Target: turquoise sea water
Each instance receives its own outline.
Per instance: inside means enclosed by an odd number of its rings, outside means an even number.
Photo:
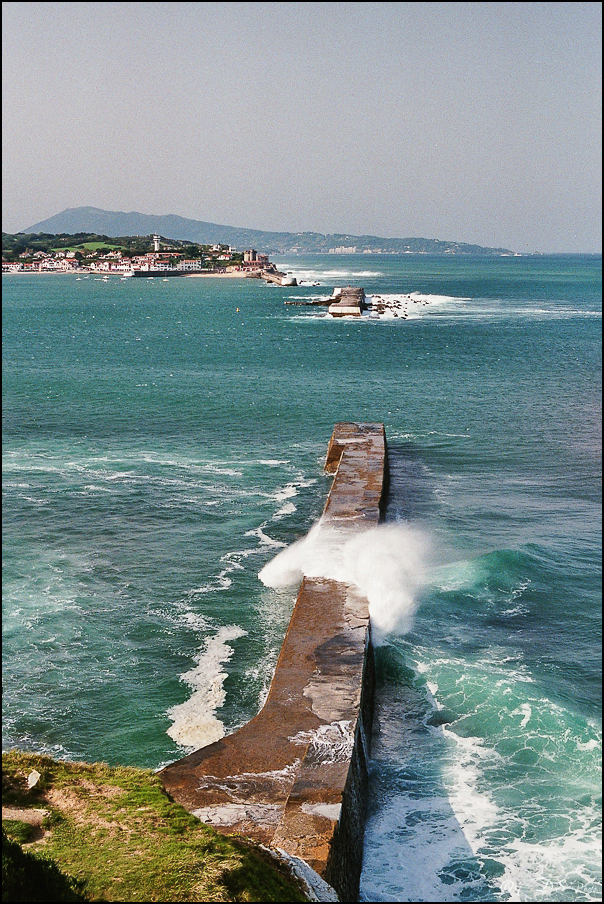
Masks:
[[[386,518],[401,529],[397,568],[371,613],[381,643],[376,650],[378,683],[361,898],[366,901],[601,901],[601,257],[561,257],[312,256],[276,259],[303,284],[285,289],[254,280],[77,278],[73,275],[3,276],[3,744],[63,757],[157,768],[247,722],[265,698],[297,590],[264,587],[257,574],[281,549],[305,535],[320,516],[331,483],[321,468],[333,427],[339,420],[385,423],[393,481]],[[403,295],[409,316],[334,320],[323,309],[284,303],[325,296],[348,283],[391,301]]]

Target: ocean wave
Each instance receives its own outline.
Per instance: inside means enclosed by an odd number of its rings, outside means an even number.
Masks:
[[[372,790],[374,801],[367,825],[361,901],[395,900],[420,900],[447,901],[601,900],[600,766],[602,743],[601,726],[546,698],[519,657],[498,655],[496,648],[474,660],[466,656],[437,655],[433,649],[409,642],[403,647],[412,658],[415,694],[421,693],[429,707],[424,711],[413,698],[404,697],[405,730],[378,733],[374,755]],[[378,717],[381,724],[397,717],[396,694],[393,688]],[[388,743],[394,743],[396,768],[389,766]],[[413,722],[417,718],[424,732]]]
[[[304,576],[326,578],[354,586],[368,599],[373,642],[379,645],[389,633],[403,634],[410,631],[417,606],[417,593],[426,576],[426,563],[432,551],[433,538],[425,529],[407,524],[382,525],[362,531],[348,531],[321,518],[305,537],[289,546],[263,567],[258,576],[266,586],[277,588],[298,586]]]
[[[383,276],[383,271],[365,270],[359,270],[352,268],[334,268],[322,269],[318,267],[314,269],[297,268],[296,266],[291,266],[288,272],[296,278],[298,282],[304,282],[312,284],[315,282],[324,280],[328,282],[336,280],[360,279],[365,278],[379,278]]]

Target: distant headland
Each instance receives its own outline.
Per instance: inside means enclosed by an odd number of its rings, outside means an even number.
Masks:
[[[274,254],[341,253],[372,254],[446,254],[482,256],[491,255],[514,255],[509,249],[488,247],[460,242],[421,238],[387,238],[369,235],[331,234],[326,235],[316,232],[272,232],[222,225],[170,215],[156,216],[133,212],[108,211],[93,207],[70,208],[21,231],[26,234],[38,233],[59,234],[93,233],[111,236],[146,236],[158,233],[167,238],[211,245],[224,244],[238,248],[254,248],[263,253]]]

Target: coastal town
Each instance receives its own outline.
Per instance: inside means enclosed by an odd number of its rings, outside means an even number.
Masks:
[[[120,247],[110,247],[110,238],[105,242],[84,242],[75,247],[37,249],[29,246],[17,253],[5,253],[3,236],[2,273],[100,273],[105,276],[116,275],[121,277],[182,276],[232,276],[262,278],[279,285],[295,285],[295,280],[278,270],[267,254],[262,254],[253,249],[238,251],[226,244],[204,246],[186,243],[186,248],[156,234],[147,238],[151,249],[141,254],[130,254]]]
[[[124,279],[131,278],[206,277],[225,278],[234,277],[259,279],[276,286],[320,286],[319,282],[298,281],[293,275],[279,271],[268,255],[251,248],[239,252],[227,243],[205,245],[179,240],[161,238],[160,234],[115,237],[86,233],[52,235],[47,233],[10,235],[3,233],[3,274],[73,273],[79,278],[85,275],[107,280],[112,276]],[[409,319],[430,302],[416,293],[388,296],[366,295],[363,286],[334,287],[331,294],[303,295],[285,298],[284,304],[327,308],[326,316],[333,318]]]

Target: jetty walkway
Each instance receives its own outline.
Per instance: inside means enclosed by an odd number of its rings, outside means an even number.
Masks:
[[[276,269],[264,269],[260,271],[260,276],[268,283],[272,283],[281,286],[297,286],[297,280],[294,278]]]
[[[238,833],[303,860],[337,891],[341,901],[357,900],[361,867],[374,684],[374,663],[367,600],[350,586],[329,579],[304,577],[264,707],[248,724],[227,736],[165,767],[158,775],[170,796],[199,818],[224,833]],[[336,424],[328,448],[325,470],[335,475],[321,521],[332,530],[354,531],[376,526],[382,517],[388,475],[385,431],[381,423]]]

